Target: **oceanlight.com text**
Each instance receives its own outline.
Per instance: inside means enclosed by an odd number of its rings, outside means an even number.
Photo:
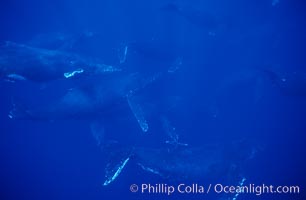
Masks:
[[[175,193],[184,194],[207,194],[211,193],[222,194],[233,194],[237,196],[240,194],[253,194],[259,196],[265,194],[300,194],[300,187],[296,185],[286,186],[279,186],[263,184],[258,185],[252,184],[247,184],[245,185],[239,184],[235,186],[233,185],[226,185],[218,183],[219,184],[208,184],[206,185],[197,183],[189,184],[185,184],[183,183],[175,185],[170,185],[163,183],[153,184],[147,183],[137,185],[133,183],[130,187],[130,191],[134,193],[139,192],[143,194],[160,194],[171,195]]]

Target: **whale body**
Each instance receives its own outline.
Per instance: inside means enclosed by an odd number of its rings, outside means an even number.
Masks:
[[[51,50],[42,48],[38,48],[22,44],[7,41],[2,45],[0,47],[0,78],[13,81],[18,80],[29,80],[37,82],[45,82],[53,80],[70,78],[82,75],[83,76],[89,76],[99,74],[111,73],[117,71],[121,71],[118,68],[88,59],[79,55],[57,50]]]

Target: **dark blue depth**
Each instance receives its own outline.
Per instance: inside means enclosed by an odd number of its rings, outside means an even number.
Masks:
[[[240,180],[245,176],[247,184],[300,185],[300,194],[267,194],[259,196],[252,194],[239,195],[236,199],[305,199],[306,89],[306,51],[305,2],[297,0],[269,0],[171,1],[74,0],[55,1],[41,0],[1,0],[0,5],[0,161],[0,199],[6,200],[117,199],[233,199],[235,195],[199,194],[144,194],[130,192],[130,185],[143,183],[158,184],[199,183],[205,185],[219,183],[239,185]],[[118,178],[104,187],[109,163],[114,170],[126,157],[131,157]],[[101,63],[121,70],[116,75],[97,72]],[[57,67],[61,65],[63,70],[53,76],[51,72],[45,72],[41,65]],[[72,72],[77,69],[86,71],[72,74],[72,78],[64,78],[64,72]],[[148,124],[148,132],[142,124],[141,118]],[[62,56],[49,56],[56,51]],[[7,40],[15,44],[8,47]],[[21,45],[36,49],[30,50]]]

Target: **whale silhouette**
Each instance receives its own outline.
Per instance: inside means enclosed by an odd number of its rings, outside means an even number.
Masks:
[[[29,80],[37,82],[44,82],[61,79],[67,79],[82,76],[88,76],[100,74],[105,74],[120,71],[120,69],[113,66],[104,64],[101,62],[92,60],[79,55],[57,50],[51,50],[42,48],[38,48],[8,41],[0,46],[0,78],[3,79],[12,81],[21,80]]]

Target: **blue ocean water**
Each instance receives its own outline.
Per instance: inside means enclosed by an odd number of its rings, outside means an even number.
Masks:
[[[191,1],[175,0],[166,1],[78,0],[51,1],[45,0],[1,0],[0,5],[0,79],[0,111],[0,199],[8,200],[17,199],[168,199],[305,199],[305,162],[306,75],[305,2],[297,0],[247,0]],[[208,194],[175,192],[169,195],[157,189],[158,186],[170,186],[199,184],[204,186],[205,193],[209,184],[240,185],[248,185],[299,186],[299,194],[287,192],[268,194],[219,193],[212,191]],[[142,184],[155,186],[155,190],[141,192]],[[139,185],[139,191],[131,192],[131,184]],[[112,67],[120,70],[102,71]],[[64,73],[71,74],[71,78],[64,77]]]

